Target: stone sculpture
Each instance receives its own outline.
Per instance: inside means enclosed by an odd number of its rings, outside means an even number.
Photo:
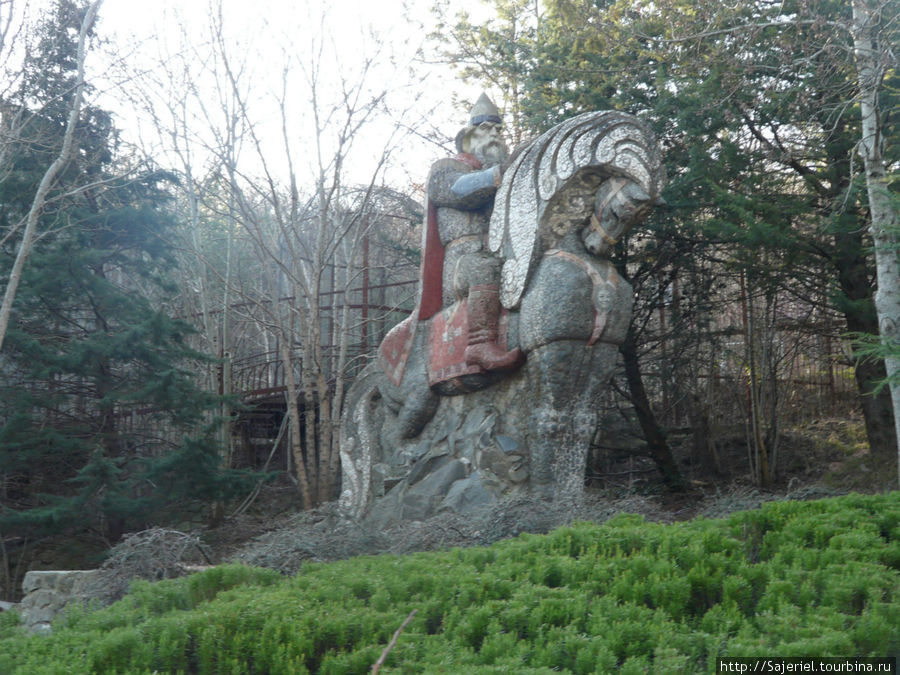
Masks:
[[[504,170],[506,151],[499,137],[500,114],[484,95],[471,112],[470,124],[457,135],[458,156],[434,164],[429,179],[419,299],[413,314],[384,338],[378,360],[365,369],[349,390],[341,423],[342,492],[340,506],[346,515],[383,524],[400,519],[421,520],[445,508],[464,513],[511,493],[526,491],[549,499],[578,501],[582,493],[587,450],[596,426],[596,403],[614,368],[618,346],[625,337],[633,303],[632,290],[616,271],[608,257],[617,240],[659,204],[664,175],[655,137],[638,118],[618,112],[588,112],[562,123],[516,151]]]

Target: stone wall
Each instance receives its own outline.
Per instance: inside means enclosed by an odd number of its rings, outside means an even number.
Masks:
[[[25,628],[31,632],[49,632],[51,622],[65,607],[74,602],[86,602],[88,598],[88,588],[98,575],[98,570],[56,571],[30,571],[26,573],[23,582],[24,597],[18,608]]]

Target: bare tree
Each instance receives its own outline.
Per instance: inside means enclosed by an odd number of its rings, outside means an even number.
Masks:
[[[306,70],[311,118],[313,122],[314,172],[312,189],[302,198],[288,131],[290,125],[286,96],[279,100],[285,134],[283,148],[289,170],[288,186],[282,187],[268,170],[264,183],[247,182],[236,167],[231,167],[239,217],[247,233],[253,238],[261,262],[275,263],[290,301],[281,312],[271,312],[286,376],[288,413],[291,417],[291,446],[305,507],[331,499],[338,470],[337,434],[349,357],[349,342],[354,320],[348,297],[353,286],[361,282],[363,243],[374,221],[368,217],[390,147],[377,159],[368,184],[346,186],[345,167],[352,159],[351,150],[379,110],[382,95],[365,95],[365,81],[344,89],[338,103],[323,104],[314,64]],[[260,154],[259,159],[269,168],[271,158]],[[302,366],[294,371],[295,352]],[[261,152],[262,143],[253,143]]]
[[[0,71],[2,75],[0,89],[0,101],[4,102],[0,111],[0,180],[4,179],[9,169],[9,161],[10,151],[20,136],[23,113],[21,107],[8,105],[11,93],[21,80],[22,70],[18,62],[19,55],[15,46],[22,44],[28,24],[28,13],[29,5],[27,0],[0,0]],[[2,239],[11,235],[7,232]]]
[[[199,42],[184,33],[180,52],[165,55],[163,67],[137,80],[134,97],[151,118],[164,153],[175,160],[181,180],[184,235],[180,243],[193,267],[185,272],[185,298],[194,294],[206,337],[205,348],[217,343],[221,355],[268,351],[278,354],[272,366],[272,385],[284,386],[289,445],[302,505],[307,508],[333,497],[338,469],[337,430],[347,378],[359,367],[359,351],[372,341],[372,326],[389,327],[359,306],[374,300],[356,291],[374,276],[388,273],[374,268],[379,240],[394,237],[384,226],[402,219],[384,215],[391,191],[384,186],[384,172],[401,139],[409,133],[410,110],[393,111],[380,57],[363,57],[348,68],[332,67],[336,55],[325,23],[306,49],[291,39],[276,60],[270,57],[263,72],[254,71],[248,45],[236,46],[220,2],[210,11],[208,39]],[[224,240],[215,252],[204,245],[214,227]],[[277,43],[277,30],[267,35],[267,48]],[[403,270],[412,277],[416,266],[406,265]],[[236,330],[238,322],[249,328],[242,334]]]

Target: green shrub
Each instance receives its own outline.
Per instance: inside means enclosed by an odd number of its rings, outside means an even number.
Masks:
[[[386,660],[384,672],[655,672],[713,672],[719,656],[886,656],[900,650],[900,493],[869,497],[853,495],[814,502],[772,502],[755,511],[734,514],[726,519],[661,525],[622,515],[601,526],[583,523],[541,536],[525,535],[493,546],[408,556],[379,556],[306,566],[293,578],[242,566],[221,566],[184,579],[135,584],[127,597],[108,609],[77,611],[55,624],[52,636],[23,636],[13,616],[0,618],[0,673],[367,673],[411,610],[418,610]]]

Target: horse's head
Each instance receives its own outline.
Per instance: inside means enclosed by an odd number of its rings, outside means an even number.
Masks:
[[[634,180],[623,177],[611,177],[602,183],[596,193],[593,212],[590,217],[589,222],[582,230],[581,235],[583,243],[589,252],[598,256],[606,256],[622,236],[630,229],[644,220],[649,214],[653,207],[664,203],[661,198],[654,199]]]

